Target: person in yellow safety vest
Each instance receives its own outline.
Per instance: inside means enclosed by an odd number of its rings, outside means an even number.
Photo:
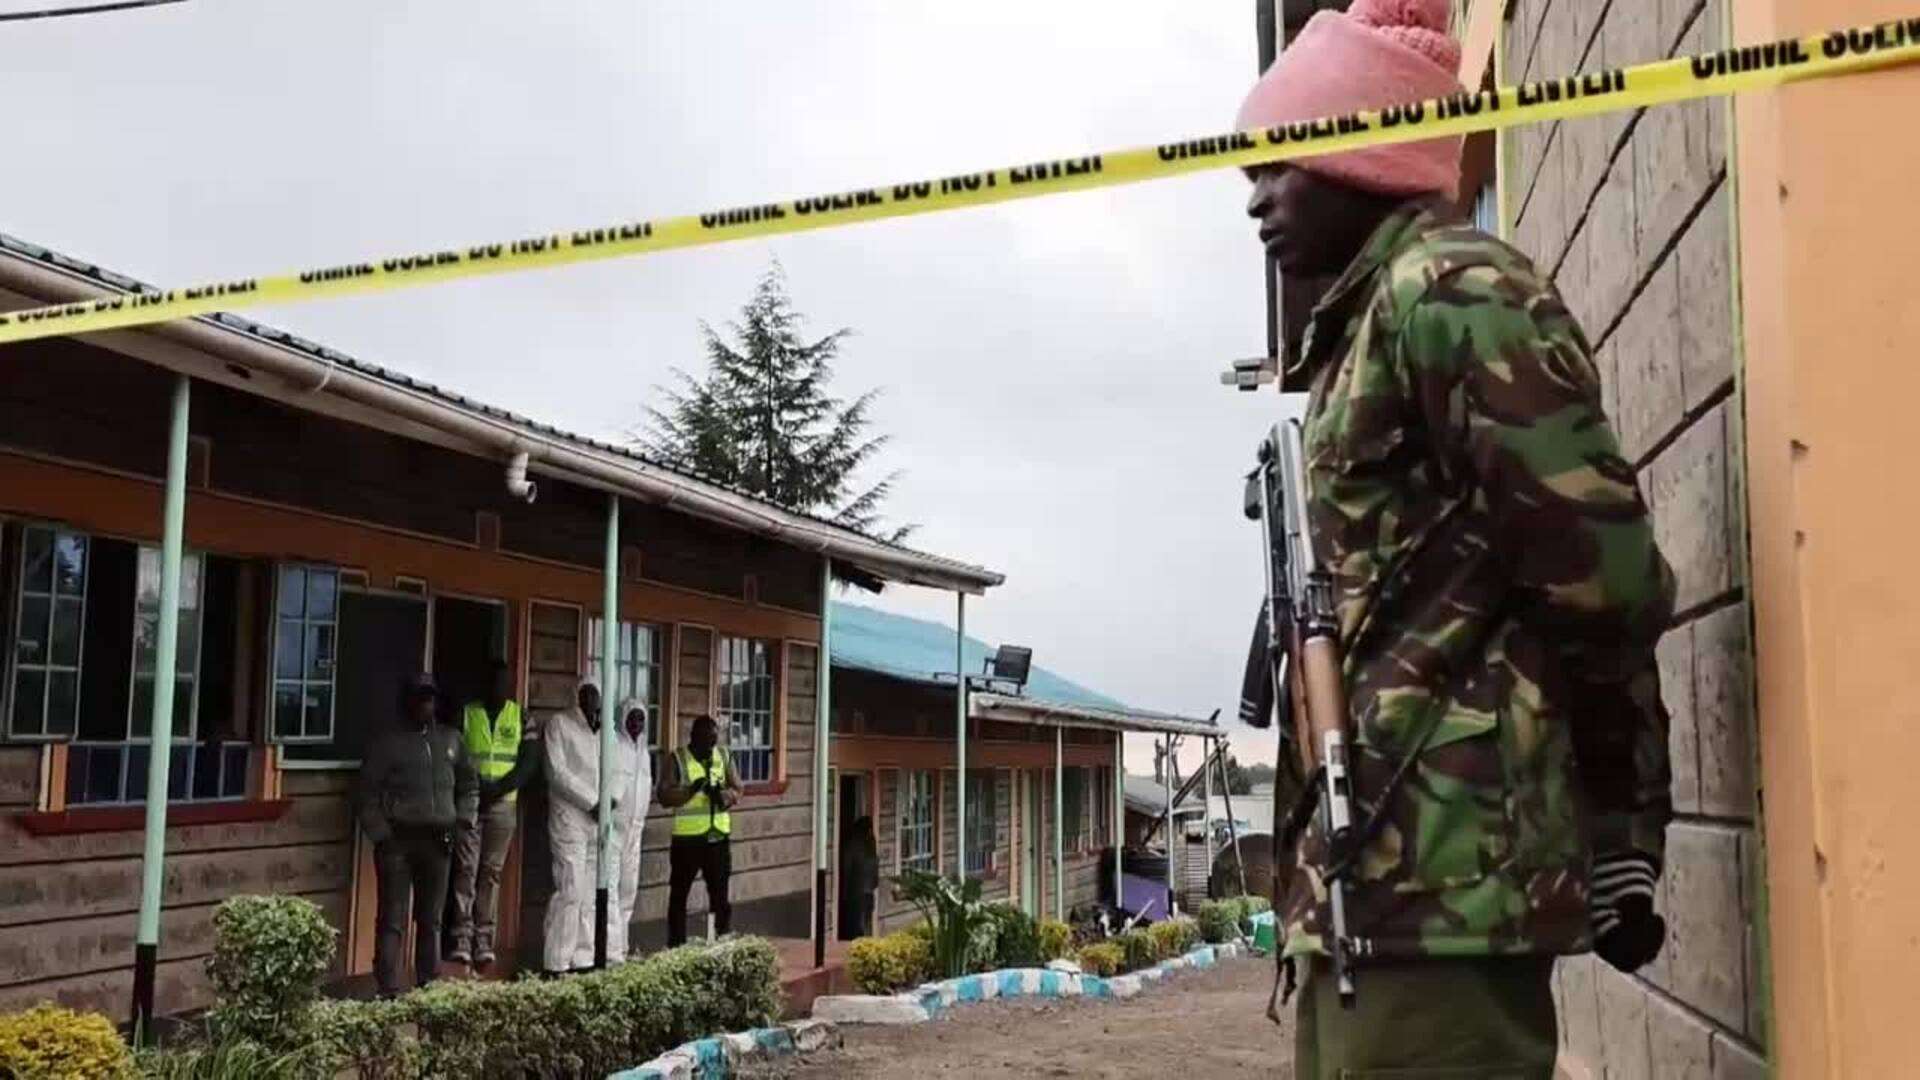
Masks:
[[[463,822],[457,836],[453,878],[454,909],[449,960],[482,968],[493,963],[498,885],[517,823],[517,793],[538,766],[538,754],[523,745],[533,737],[524,731],[520,706],[511,697],[511,671],[504,661],[496,661],[491,671],[492,683],[487,699],[466,704],[462,719],[464,742],[480,779],[479,816]]]
[[[704,878],[717,934],[730,932],[732,910],[728,894],[731,865],[730,841],[731,825],[730,810],[744,795],[728,751],[718,745],[718,724],[711,715],[702,715],[692,725],[688,747],[681,749],[664,764],[660,800],[663,806],[677,809],[672,824],[668,913],[668,947],[684,944],[687,897],[696,878]]]
[[[629,956],[629,927],[634,911],[640,877],[642,837],[653,789],[653,772],[648,749],[648,708],[637,696],[624,698],[617,712],[621,719],[615,746],[613,784],[618,802],[615,814],[616,878],[612,909],[609,913],[608,960],[618,962]]]

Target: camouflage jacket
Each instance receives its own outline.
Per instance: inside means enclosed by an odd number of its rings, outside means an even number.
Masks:
[[[1666,718],[1652,650],[1672,611],[1673,575],[1655,546],[1647,509],[1601,408],[1599,382],[1586,339],[1550,282],[1520,252],[1417,203],[1388,219],[1316,309],[1293,373],[1312,385],[1305,426],[1310,530],[1318,554],[1334,575],[1351,713],[1357,822],[1373,817],[1397,767],[1417,753],[1350,877],[1347,915],[1357,957],[1576,952],[1589,948],[1588,877],[1595,853],[1640,851],[1659,863],[1669,810]],[[1324,837],[1307,833],[1283,903],[1286,954],[1321,952],[1327,923]]]

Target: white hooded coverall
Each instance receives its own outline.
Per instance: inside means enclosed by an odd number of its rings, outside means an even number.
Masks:
[[[613,963],[628,956],[628,932],[634,912],[641,871],[642,836],[653,789],[652,767],[646,744],[647,730],[637,740],[628,734],[627,718],[636,710],[646,715],[646,705],[637,698],[630,697],[621,702],[615,746],[616,757],[612,771],[618,805],[615,816],[618,857],[616,871],[615,910],[609,911],[608,956]]]
[[[596,833],[593,814],[599,803],[599,737],[579,710],[576,689],[575,705],[553,717],[544,736],[546,772],[549,786],[549,840],[552,857],[553,891],[545,914],[543,968],[559,972],[592,967],[594,956],[593,913],[595,901]],[[578,686],[598,688],[597,679],[583,678]]]

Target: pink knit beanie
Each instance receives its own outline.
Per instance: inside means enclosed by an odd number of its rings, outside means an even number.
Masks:
[[[1449,0],[1353,0],[1347,12],[1322,11],[1314,16],[1251,90],[1239,111],[1236,128],[1246,130],[1271,127],[1450,95],[1463,91],[1458,78],[1462,50],[1448,33]],[[1449,137],[1296,159],[1296,166],[1361,189],[1391,195],[1412,195],[1435,192],[1454,198],[1460,181],[1462,138]]]

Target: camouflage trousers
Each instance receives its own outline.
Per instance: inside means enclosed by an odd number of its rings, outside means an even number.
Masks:
[[[1357,1000],[1352,1011],[1341,1007],[1330,967],[1320,958],[1311,965],[1297,994],[1295,1080],[1365,1080],[1390,1077],[1417,1080],[1551,1080],[1558,1041],[1551,982],[1553,957],[1511,958],[1443,958],[1363,967],[1356,970]]]

